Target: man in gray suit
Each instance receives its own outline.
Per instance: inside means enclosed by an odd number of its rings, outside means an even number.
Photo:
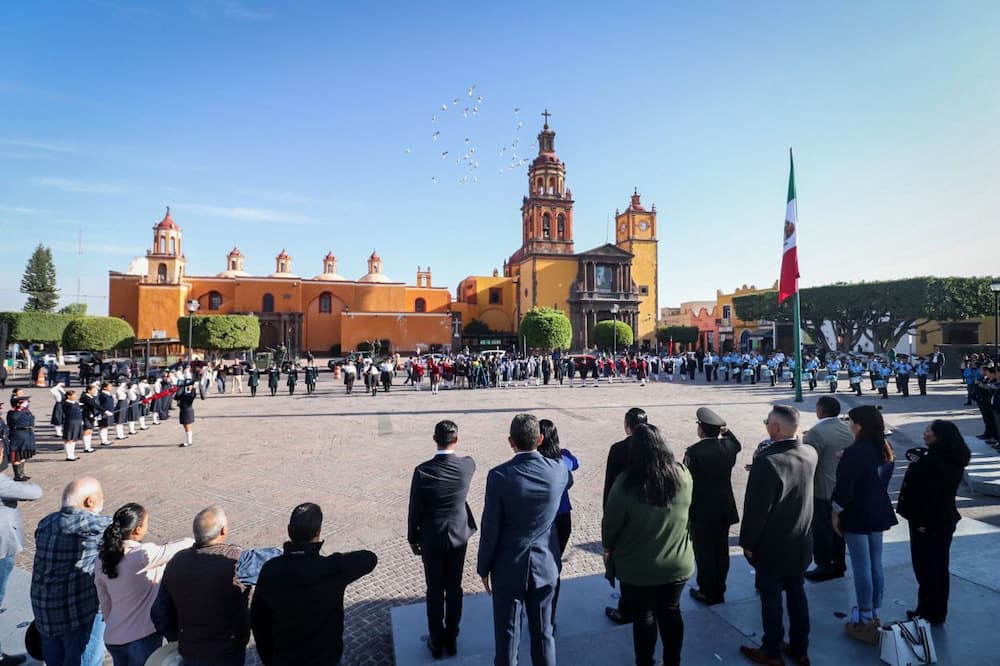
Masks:
[[[832,495],[835,484],[837,468],[844,449],[853,443],[854,437],[848,424],[839,418],[841,406],[838,400],[831,396],[822,396],[817,400],[816,407],[817,423],[804,434],[803,442],[817,450],[818,458],[814,481],[814,514],[812,535],[814,568],[805,573],[806,578],[816,583],[844,576],[846,568],[844,539],[834,531],[832,523]]]
[[[508,441],[515,454],[511,460],[492,469],[487,478],[477,569],[488,594],[492,595],[495,638],[495,666],[516,666],[520,634],[520,621],[522,610],[526,613],[531,637],[531,656],[534,666],[555,666],[556,659],[551,616],[554,591],[561,567],[558,538],[553,526],[563,492],[572,485],[572,478],[562,461],[543,457],[536,450],[542,439],[537,418],[529,414],[517,414],[511,422]]]
[[[16,554],[24,549],[22,524],[18,501],[32,501],[42,498],[42,490],[40,486],[25,482],[16,482],[6,474],[0,473],[0,604],[4,598],[9,577],[14,567]],[[23,656],[10,656],[0,652],[0,666],[11,666],[22,663],[27,659]],[[6,425],[0,422],[0,442],[4,441]],[[4,458],[0,464],[0,470],[7,468],[7,462]],[[0,445],[0,456],[3,456],[4,448]]]

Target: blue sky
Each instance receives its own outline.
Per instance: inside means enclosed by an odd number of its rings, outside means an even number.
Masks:
[[[18,282],[30,252],[39,241],[53,246],[64,303],[75,300],[78,281],[92,312],[106,312],[107,270],[123,270],[151,244],[151,230],[168,204],[183,232],[190,275],[223,271],[227,250],[238,244],[253,274],[271,272],[277,252],[286,247],[300,276],[316,275],[327,250],[335,252],[343,275],[358,278],[372,249],[382,255],[386,274],[413,283],[417,265],[433,267],[435,284],[453,288],[467,274],[488,274],[520,245],[520,202],[526,190],[526,160],[547,107],[575,199],[575,245],[580,251],[606,242],[609,215],[626,206],[634,185],[659,210],[661,306],[709,297],[742,284],[768,285],[778,277],[789,145],[795,148],[799,201],[799,246],[803,285],[926,274],[965,275],[996,273],[1000,137],[999,3],[991,2],[699,3],[418,3],[79,0],[74,2],[3,3],[0,15],[0,309],[20,309]]]

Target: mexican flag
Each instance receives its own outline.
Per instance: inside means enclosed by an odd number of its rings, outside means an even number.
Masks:
[[[797,253],[797,207],[794,171],[794,164],[790,148],[790,170],[787,201],[784,228],[784,240],[778,298],[778,303],[781,303],[798,291],[798,285],[799,271]]]

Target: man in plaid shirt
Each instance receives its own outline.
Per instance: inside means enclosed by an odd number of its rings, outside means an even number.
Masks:
[[[73,481],[64,488],[61,511],[46,516],[40,521],[35,532],[35,554],[31,585],[31,601],[37,627],[41,635],[46,664],[50,666],[88,666],[101,664],[103,660],[103,621],[98,615],[99,604],[94,579],[94,569],[100,541],[105,529],[111,522],[111,517],[102,515],[105,494],[97,479],[84,477]]]

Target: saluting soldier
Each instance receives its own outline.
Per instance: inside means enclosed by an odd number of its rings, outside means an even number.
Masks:
[[[686,450],[684,462],[691,474],[693,481],[689,528],[697,567],[697,587],[690,590],[690,596],[707,606],[724,602],[729,564],[728,534],[730,526],[736,524],[739,519],[731,482],[731,474],[742,446],[736,437],[726,429],[726,422],[711,409],[702,406],[696,413],[699,441]]]

